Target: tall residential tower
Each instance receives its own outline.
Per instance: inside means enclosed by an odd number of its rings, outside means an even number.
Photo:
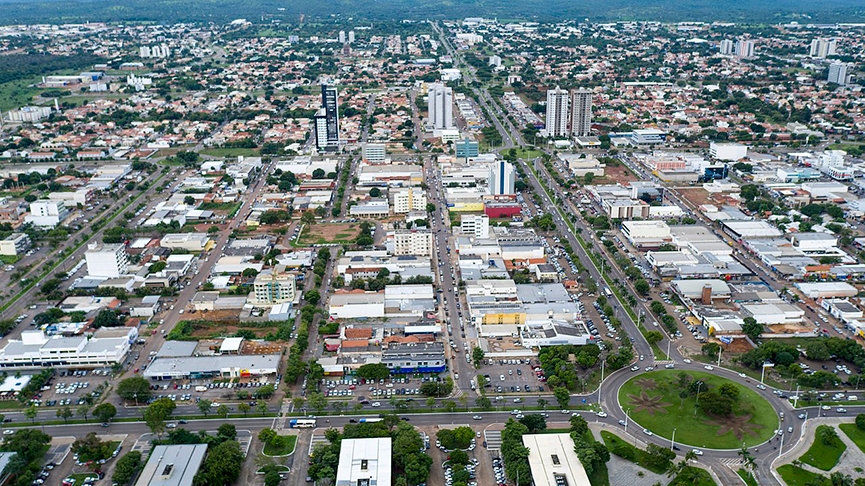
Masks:
[[[592,107],[592,92],[585,89],[577,89],[571,91],[571,114],[570,119],[571,135],[577,137],[584,137],[589,135],[591,131]]]
[[[556,88],[547,91],[546,117],[546,124],[545,128],[548,136],[555,137],[567,137],[569,134],[568,126],[569,127],[568,119],[569,111],[569,97],[567,91],[561,89],[557,86]]]

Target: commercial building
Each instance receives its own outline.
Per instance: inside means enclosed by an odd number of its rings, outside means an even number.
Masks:
[[[816,38],[811,41],[809,55],[813,58],[825,58],[831,55],[835,55],[837,47],[837,40],[833,38]]]
[[[385,295],[381,292],[369,292],[361,290],[349,291],[351,292],[338,291],[332,295],[329,301],[329,314],[331,318],[336,319],[367,318],[384,317],[385,313]]]
[[[110,244],[90,243],[85,254],[88,276],[95,277],[116,278],[128,273],[129,258],[124,244]]]
[[[710,153],[711,157],[717,160],[732,161],[737,161],[747,157],[748,149],[746,145],[734,143],[722,143],[710,142]]]
[[[556,88],[547,91],[546,111],[546,122],[545,129],[548,136],[555,137],[566,137],[569,133],[568,127],[569,103],[569,96],[566,90],[561,89],[557,86]]]
[[[49,336],[38,330],[26,330],[22,332],[20,340],[10,340],[0,352],[0,368],[39,368],[75,366],[80,367],[103,367],[123,363],[130,349],[131,344],[138,338],[137,328],[121,328],[127,333],[122,337],[100,337],[99,331],[92,337],[81,335],[69,337],[59,336]]]
[[[727,234],[737,240],[765,238],[773,238],[780,237],[784,234],[769,222],[760,220],[762,221],[722,221],[721,224]]]
[[[294,302],[296,295],[296,274],[286,272],[284,267],[277,266],[270,271],[266,271],[258,274],[255,279],[253,285],[253,304],[260,305],[271,305],[289,302]]]
[[[435,311],[435,290],[431,284],[408,284],[398,285],[390,284],[385,287],[384,294],[384,310],[387,315],[393,317],[406,316],[423,317],[427,312]]]
[[[344,439],[341,443],[339,461],[336,476],[335,486],[391,486],[392,452],[392,440],[389,436],[382,438],[350,439]]]
[[[822,298],[834,298],[855,297],[858,293],[858,289],[850,284],[843,282],[801,282],[793,284],[809,298],[815,299]]]
[[[431,231],[427,229],[398,229],[393,232],[393,246],[392,255],[414,255],[430,257],[433,251],[433,235]]]
[[[745,39],[740,39],[736,41],[735,50],[735,56],[742,58],[749,58],[754,56],[755,52],[755,45],[754,41]]]
[[[28,235],[23,233],[13,233],[0,241],[0,255],[16,256],[26,252],[31,247],[32,243]]]
[[[834,83],[843,86],[847,85],[848,78],[847,73],[848,67],[846,63],[840,62],[833,62],[829,67],[827,82]]]
[[[571,92],[571,113],[570,117],[571,135],[575,137],[585,137],[589,135],[591,131],[592,111],[592,92],[585,89],[576,89]]]
[[[181,445],[157,445],[151,450],[149,458],[136,482],[136,486],[192,486],[194,478],[203,463],[207,449],[207,444],[183,444]]]
[[[180,445],[159,445],[150,450],[150,456],[134,486],[192,486],[192,481],[204,461],[204,456],[207,451],[207,444],[184,444]]]
[[[454,129],[453,114],[453,89],[441,83],[431,83],[428,88],[428,105],[429,121],[430,127],[434,130]]]
[[[422,343],[391,343],[387,349],[383,350],[381,362],[387,366],[392,374],[415,373],[439,373],[444,371],[447,366],[444,350],[444,344],[440,342],[432,342]]]
[[[423,190],[409,188],[390,191],[393,201],[393,212],[396,214],[405,214],[411,211],[426,211],[427,198]]]
[[[638,129],[633,131],[630,137],[630,143],[637,146],[655,145],[664,143],[666,135],[663,131],[656,129]]]
[[[657,247],[664,243],[671,241],[671,235],[670,228],[664,221],[624,221],[622,224],[622,233],[635,248]]]
[[[731,296],[731,291],[730,287],[725,281],[718,279],[695,279],[691,280],[674,280],[671,284],[671,288],[677,295],[683,299],[702,302],[705,305],[709,305],[716,300],[729,300]]]
[[[466,159],[476,157],[479,155],[479,145],[478,141],[467,138],[464,138],[455,144],[456,158]]]
[[[489,193],[493,195],[510,195],[515,194],[515,170],[512,164],[504,160],[497,160],[490,165],[489,184]]]
[[[473,236],[476,238],[483,239],[489,238],[489,217],[485,214],[481,215],[465,215],[461,217],[461,221],[460,228],[463,233]]]
[[[265,377],[274,376],[278,373],[281,355],[277,354],[267,355],[234,355],[196,356],[169,358],[155,358],[143,373],[144,377],[155,380],[197,379],[208,378],[232,378]]]
[[[195,252],[204,251],[210,242],[209,237],[204,233],[175,233],[171,234],[166,234],[160,241],[160,246],[164,248],[175,249],[180,249]]]
[[[64,201],[39,200],[30,203],[30,213],[25,218],[25,222],[33,224],[33,226],[41,228],[53,228],[66,219],[69,213],[69,209],[65,207]]]
[[[523,445],[529,449],[528,461],[532,474],[532,478],[534,486],[590,486],[590,482],[585,469],[575,451],[575,445],[569,434],[527,434],[522,437]]]

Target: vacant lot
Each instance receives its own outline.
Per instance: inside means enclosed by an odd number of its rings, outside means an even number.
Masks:
[[[360,233],[360,229],[359,224],[351,223],[325,223],[305,226],[303,230],[298,245],[304,245],[338,243],[350,243],[354,241]]]

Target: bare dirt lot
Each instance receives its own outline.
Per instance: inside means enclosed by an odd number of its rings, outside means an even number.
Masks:
[[[706,204],[715,204],[712,198],[712,194],[701,188],[680,188],[675,190],[689,202],[696,207]]]
[[[327,223],[325,224],[317,224],[310,226],[306,226],[302,232],[299,244],[303,245],[336,243],[345,242],[350,242],[356,239],[361,231],[358,223]]]

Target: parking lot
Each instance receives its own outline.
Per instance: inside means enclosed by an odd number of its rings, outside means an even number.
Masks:
[[[483,374],[487,381],[486,385],[488,394],[504,394],[531,393],[536,394],[546,392],[545,379],[542,373],[538,374],[534,369],[540,367],[538,359],[519,358],[521,359],[486,359],[478,373]]]
[[[397,397],[409,397],[416,398],[421,396],[420,388],[422,384],[431,381],[441,382],[446,377],[436,374],[414,374],[407,376],[395,376],[387,379],[373,380],[352,377],[330,378],[323,379],[320,386],[321,391],[326,397],[356,399],[365,404]],[[306,391],[308,385],[305,380],[302,388]]]
[[[257,392],[261,391],[262,387],[269,385],[276,389],[279,384],[279,379],[275,382],[269,382],[265,379],[244,381],[232,381],[221,379],[215,380],[179,380],[168,382],[151,383],[152,396],[147,403],[163,398],[167,398],[177,402],[197,403],[204,398],[216,403],[216,400],[233,401],[252,399],[257,398]],[[257,401],[251,400],[248,405],[253,406],[257,405]]]
[[[53,407],[81,405],[100,397],[111,373],[110,369],[98,369],[96,370],[79,370],[59,371],[52,380],[48,381],[29,403],[38,407]]]

